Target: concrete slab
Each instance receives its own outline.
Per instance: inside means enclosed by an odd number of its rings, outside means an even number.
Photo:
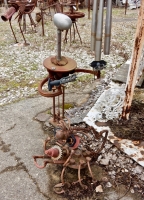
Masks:
[[[130,64],[130,60],[127,61],[127,62],[120,66],[116,73],[114,75],[112,79],[112,81],[116,82],[125,83],[126,83],[127,79],[128,72]],[[139,79],[136,85],[137,87],[141,87],[142,84],[144,80],[144,73]]]

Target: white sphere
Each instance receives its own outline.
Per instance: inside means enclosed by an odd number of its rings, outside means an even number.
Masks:
[[[72,23],[72,20],[66,15],[61,13],[57,13],[54,15],[54,19],[53,20],[56,27],[60,30],[67,30],[71,27]]]

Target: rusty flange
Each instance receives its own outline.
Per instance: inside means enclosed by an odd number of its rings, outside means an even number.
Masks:
[[[63,13],[72,19],[72,21],[77,19],[78,18],[82,18],[86,15],[84,13],[80,12],[71,12],[73,13],[69,12],[65,12]]]
[[[47,58],[46,58],[43,63],[44,67],[46,68],[49,73],[49,76],[53,79],[59,79],[68,75],[70,74],[68,73],[73,73],[73,72],[77,66],[77,65],[76,61],[70,58],[66,57],[61,57],[63,58],[59,61],[57,60],[55,56],[51,56]]]

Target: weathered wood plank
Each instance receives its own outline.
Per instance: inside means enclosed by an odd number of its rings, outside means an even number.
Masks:
[[[122,114],[122,118],[125,119],[129,119],[129,117],[130,109],[133,97],[135,85],[136,85],[137,77],[140,65],[140,61],[144,54],[144,1],[141,1],[141,8],[140,6],[138,21],[137,26],[135,39],[134,44],[134,46],[132,54],[132,59],[130,67],[128,74],[125,93],[126,94],[125,98],[124,103]],[[142,64],[141,68],[143,66]]]

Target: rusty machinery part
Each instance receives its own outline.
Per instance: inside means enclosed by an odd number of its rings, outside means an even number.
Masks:
[[[60,120],[60,121],[52,139],[49,136],[47,140],[45,140],[44,147],[44,155],[42,156],[33,156],[36,167],[40,168],[40,169],[44,168],[48,164],[58,164],[63,165],[63,168],[61,174],[61,183],[54,186],[54,191],[59,194],[62,193],[63,190],[59,193],[56,188],[62,187],[65,183],[64,178],[64,174],[67,167],[75,169],[79,170],[78,171],[78,181],[71,183],[74,184],[78,182],[83,189],[87,188],[87,186],[82,184],[81,173],[81,169],[86,168],[87,166],[88,169],[93,182],[95,181],[95,180],[92,173],[91,166],[90,168],[91,163],[97,159],[99,154],[102,150],[106,142],[108,133],[108,130],[104,130],[100,132],[98,132],[92,127],[79,127],[71,126],[70,124],[70,120],[68,119],[64,119],[66,120]],[[39,165],[38,162],[39,159],[44,159],[43,165]],[[99,144],[98,146],[96,145],[99,140]]]

